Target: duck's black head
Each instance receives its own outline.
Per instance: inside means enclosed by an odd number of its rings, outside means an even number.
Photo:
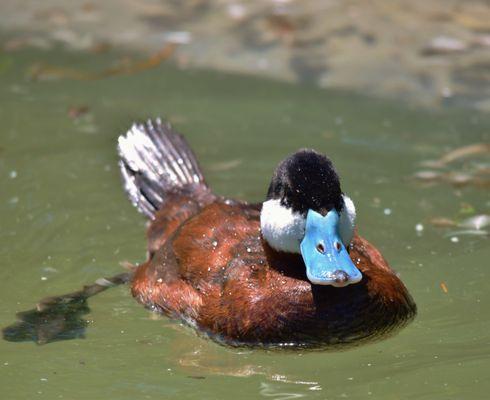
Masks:
[[[334,208],[340,213],[344,204],[338,174],[329,158],[313,150],[303,148],[281,162],[276,169],[269,187],[267,197],[268,201],[273,199],[280,200],[281,205],[286,207],[295,212],[305,215],[311,209],[323,215]]]
[[[338,174],[329,158],[312,150],[304,149],[296,152],[281,162],[275,170],[268,190],[267,199],[263,204],[261,214],[261,228],[263,237],[273,249],[283,252],[301,253],[305,262],[307,275],[312,283],[325,285],[342,286],[358,282],[362,275],[352,263],[346,250],[353,236],[355,221],[355,208],[350,198],[342,193]]]

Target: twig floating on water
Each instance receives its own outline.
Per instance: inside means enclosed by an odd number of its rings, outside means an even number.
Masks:
[[[29,75],[31,79],[36,80],[70,79],[75,80],[97,80],[109,77],[124,75],[128,75],[154,68],[172,56],[177,46],[175,43],[168,43],[162,50],[143,60],[108,68],[98,72],[90,72],[69,68],[55,66],[39,63],[35,64],[30,68]]]

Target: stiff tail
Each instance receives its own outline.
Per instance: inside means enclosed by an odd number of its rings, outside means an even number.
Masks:
[[[148,217],[153,218],[155,213],[164,203],[169,192],[173,192],[194,187],[200,190],[208,190],[204,177],[198,164],[196,158],[183,136],[173,130],[170,124],[159,119],[149,120],[145,123],[134,124],[126,134],[119,137],[118,142],[119,163],[125,188],[130,200],[137,209]]]

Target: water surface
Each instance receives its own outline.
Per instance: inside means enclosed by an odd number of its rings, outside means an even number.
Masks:
[[[88,56],[54,51],[49,53],[23,52],[0,56],[0,245],[1,282],[0,326],[12,324],[16,311],[30,309],[40,297],[68,292],[96,279],[120,272],[119,261],[142,262],[145,254],[145,221],[128,202],[121,187],[115,150],[116,138],[135,120],[166,115],[187,138],[195,150],[212,187],[219,193],[254,201],[263,199],[273,168],[283,157],[301,147],[312,147],[331,156],[342,178],[343,189],[357,202],[359,232],[377,245],[401,276],[419,306],[417,320],[394,338],[342,352],[288,352],[244,351],[222,347],[165,318],[157,318],[133,300],[126,286],[112,289],[91,300],[85,339],[61,341],[40,346],[30,342],[0,342],[0,385],[3,399],[80,399],[168,399],[248,399],[252,398],[379,399],[485,399],[489,390],[490,336],[488,276],[489,236],[451,234],[450,229],[434,228],[426,221],[435,216],[462,218],[478,213],[490,213],[488,190],[472,186],[457,188],[441,183],[424,188],[409,178],[424,160],[437,158],[446,150],[470,143],[489,141],[490,117],[467,111],[427,111],[350,94],[205,71],[179,71],[167,65],[138,74],[86,81],[59,79],[37,82],[27,79],[29,66],[41,59],[57,65],[85,70],[103,68],[117,56],[110,54],[93,59]],[[87,106],[89,111],[78,118],[69,117],[69,108]],[[424,229],[417,233],[415,225],[422,224]]]

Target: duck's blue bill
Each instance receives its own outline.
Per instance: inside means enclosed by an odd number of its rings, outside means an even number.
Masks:
[[[330,210],[325,217],[313,210],[309,210],[307,216],[306,222],[305,235],[300,245],[302,255],[306,268],[307,277],[313,284],[324,285],[329,285],[340,287],[359,282],[362,278],[362,274],[354,265],[339,235],[339,213],[335,210]]]

